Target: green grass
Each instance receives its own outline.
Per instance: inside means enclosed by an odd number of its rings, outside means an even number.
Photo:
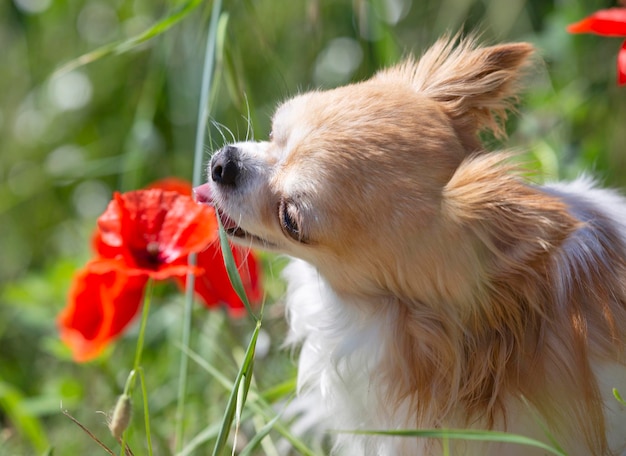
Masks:
[[[155,284],[146,318],[132,328],[98,360],[77,366],[58,340],[54,319],[64,304],[72,273],[86,261],[95,218],[114,190],[136,189],[158,178],[173,175],[200,182],[211,150],[222,146],[221,131],[231,131],[236,139],[249,138],[252,125],[259,140],[266,137],[273,108],[287,96],[333,79],[320,76],[319,63],[336,37],[348,38],[363,51],[358,64],[342,81],[360,80],[409,53],[418,53],[444,31],[481,28],[487,41],[529,40],[538,46],[547,63],[537,69],[522,100],[521,117],[510,122],[508,147],[528,151],[528,159],[542,177],[567,178],[589,169],[609,184],[626,186],[625,91],[615,88],[613,72],[619,41],[565,34],[564,26],[605,5],[597,2],[560,4],[538,0],[515,2],[519,9],[502,9],[498,0],[454,0],[413,2],[406,15],[393,22],[380,11],[388,2],[278,2],[270,0],[94,2],[81,0],[52,3],[41,13],[28,13],[12,1],[0,4],[0,47],[4,64],[0,69],[0,131],[3,139],[0,145],[0,282],[0,456],[98,454],[102,447],[62,412],[66,409],[83,427],[117,455],[123,450],[107,428],[106,418],[125,389],[131,370],[139,377],[131,421],[124,438],[134,454],[177,455],[230,454],[236,428],[239,454],[270,454],[285,439],[297,454],[313,455],[320,450],[290,431],[290,423],[279,413],[294,394],[296,373],[293,355],[281,347],[286,330],[283,305],[284,285],[279,277],[285,259],[262,253],[266,297],[263,309],[247,307],[247,317],[232,320],[224,310],[206,310],[169,284]],[[72,72],[87,77],[91,90],[87,105],[64,111],[55,103],[51,80]],[[470,431],[406,430],[408,437],[502,439],[520,444],[538,444],[515,436]],[[237,286],[236,268],[227,256],[232,279]],[[558,455],[559,449],[541,448]]]

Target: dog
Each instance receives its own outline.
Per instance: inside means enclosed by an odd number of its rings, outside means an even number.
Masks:
[[[514,104],[535,50],[528,42],[481,46],[475,37],[446,36],[420,56],[379,72],[367,80],[334,89],[301,93],[277,107],[268,141],[231,143],[214,154],[208,168],[208,183],[195,190],[199,200],[214,206],[231,241],[295,258],[284,272],[287,282],[288,343],[300,346],[298,389],[311,414],[329,429],[349,431],[462,429],[502,431],[535,439],[570,455],[626,455],[626,408],[613,395],[613,389],[626,393],[626,200],[615,191],[600,188],[589,178],[540,186],[528,181],[509,153],[486,151],[478,136],[484,130],[504,139],[504,121]],[[352,455],[545,455],[547,449],[511,442],[336,432],[332,453]]]

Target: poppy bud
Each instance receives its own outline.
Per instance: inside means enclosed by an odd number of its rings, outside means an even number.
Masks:
[[[111,419],[109,423],[109,428],[113,437],[119,440],[124,432],[128,427],[130,422],[132,409],[132,405],[130,395],[124,394],[119,397],[114,409]]]

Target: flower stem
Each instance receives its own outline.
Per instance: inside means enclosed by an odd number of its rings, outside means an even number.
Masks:
[[[126,381],[123,394],[131,398],[138,373],[141,378],[144,407],[148,444],[150,451],[152,455],[150,436],[148,411],[147,400],[147,394],[143,379],[143,370],[140,365],[142,356],[145,334],[153,290],[153,279],[148,279],[144,293],[144,300],[140,325],[133,366],[133,368]],[[126,451],[126,432],[123,432],[121,440],[121,455],[124,455]]]
[[[145,378],[143,368],[139,367],[139,372],[141,387],[144,410],[144,415],[146,434],[146,438],[148,446],[148,455],[153,456],[153,452],[151,440],[151,432],[149,410],[147,390],[145,383]]]
[[[179,372],[179,379],[177,395],[177,408],[175,418],[176,423],[175,430],[175,445],[176,453],[179,453],[183,446],[184,422],[184,413],[186,390],[188,367],[188,357],[183,350],[181,353]],[[183,319],[183,328],[181,340],[181,344],[184,350],[189,350],[190,340],[192,309],[194,297],[194,291],[195,275],[189,274],[187,278]],[[188,264],[193,267],[196,262],[196,254],[191,254],[188,259]]]
[[[148,279],[145,290],[141,321],[137,343],[133,367],[133,371],[137,372],[140,367],[143,349],[145,334],[145,330],[147,325],[147,321],[154,287],[152,279]],[[134,378],[130,389],[134,388]]]

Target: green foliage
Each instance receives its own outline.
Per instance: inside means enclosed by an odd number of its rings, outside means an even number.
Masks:
[[[0,380],[0,407],[11,421],[17,430],[27,438],[35,449],[40,453],[46,450],[49,446],[46,435],[40,422],[28,411],[27,402],[18,389],[14,386]]]
[[[100,411],[109,411],[122,390],[133,359],[138,332],[134,327],[98,361],[76,366],[56,338],[55,316],[63,306],[72,273],[86,259],[95,218],[104,210],[113,190],[131,190],[168,175],[192,179],[201,83],[206,35],[214,4],[197,0],[59,0],[11,0],[0,3],[0,84],[0,290],[0,455],[53,454],[66,455],[98,451],[93,441],[60,412],[67,409],[110,448],[117,448]],[[544,178],[570,178],[586,169],[610,184],[626,186],[626,89],[616,88],[614,67],[620,41],[586,35],[568,36],[564,26],[613,3],[607,1],[561,2],[538,0],[407,0],[321,1],[225,0],[216,36],[213,78],[208,96],[209,128],[200,130],[214,141],[204,149],[215,149],[224,142],[249,136],[250,127],[260,140],[267,135],[271,114],[279,101],[303,89],[332,86],[364,78],[409,53],[418,53],[445,31],[481,30],[485,41],[527,40],[537,45],[543,62],[529,76],[519,118],[510,121],[508,146],[525,151]],[[181,356],[189,356],[181,454],[206,454],[216,443],[225,411],[235,411],[237,400],[232,378],[245,383],[248,396],[239,431],[239,444],[251,454],[270,454],[271,447],[284,438],[303,454],[313,451],[289,432],[289,425],[276,413],[293,391],[294,368],[290,355],[279,348],[285,331],[281,298],[283,290],[278,274],[285,260],[264,255],[267,297],[262,329],[250,320],[230,320],[223,311],[209,312],[197,306],[191,310],[190,347],[179,346],[184,321],[183,298],[164,285],[156,286],[147,328],[142,363],[149,402],[151,436],[155,454],[172,454],[177,412]],[[147,452],[145,431],[136,422],[129,430],[127,440],[136,455]],[[253,378],[251,350],[244,352],[252,336],[259,338]],[[226,431],[221,442],[231,444]]]
[[[562,450],[556,449],[532,438],[527,437],[504,432],[455,429],[448,429],[444,430],[438,429],[421,429],[419,430],[403,430],[381,431],[367,431],[347,432],[356,434],[373,435],[380,435],[406,437],[433,438],[447,440],[452,439],[456,440],[479,441],[484,441],[515,444],[538,448],[546,451],[546,454],[551,454],[561,456],[567,456]]]

